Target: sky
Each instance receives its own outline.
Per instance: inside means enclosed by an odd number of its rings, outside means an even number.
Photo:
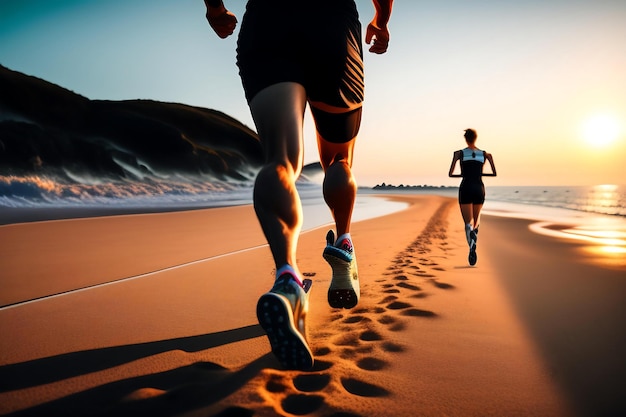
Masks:
[[[365,54],[366,98],[353,169],[359,185],[458,185],[458,179],[447,177],[453,152],[464,147],[463,129],[474,128],[478,133],[477,146],[493,154],[499,177],[485,179],[486,185],[525,186],[626,184],[626,20],[626,0],[440,0],[434,1],[396,0],[389,28],[391,35],[389,51],[383,55]],[[89,98],[110,100],[149,99],[193,105],[222,111],[254,129],[235,64],[236,34],[221,41],[207,25],[203,0],[0,0],[0,65],[49,81]],[[305,123],[305,163],[318,161],[312,118],[307,111]],[[373,6],[369,0],[356,0],[364,28],[373,16]],[[242,21],[245,0],[224,0],[227,7]]]

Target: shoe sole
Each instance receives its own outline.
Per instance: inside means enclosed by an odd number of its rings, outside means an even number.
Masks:
[[[475,232],[471,230],[470,235],[470,251],[468,257],[468,261],[471,266],[475,265],[477,261],[476,246],[477,240],[477,236]]]
[[[358,304],[360,294],[354,288],[353,281],[355,281],[358,286],[358,280],[354,280],[350,277],[340,276],[334,272],[337,268],[339,270],[345,267],[345,261],[325,252],[323,255],[324,259],[330,264],[333,271],[333,275],[328,293],[328,303],[333,308],[341,308],[350,309],[354,307]]]
[[[476,265],[477,261],[477,255],[475,251],[470,251],[468,258],[468,261],[471,266],[472,266]]]
[[[470,249],[470,251],[468,257],[468,261],[471,266],[474,266],[477,262],[477,256],[476,249],[476,245],[474,244]]]
[[[257,305],[257,317],[260,324],[266,333],[273,352],[283,367],[287,369],[307,370],[313,367],[314,360],[313,355],[306,341],[296,327],[293,319],[293,315],[291,307],[288,301],[280,295],[272,293],[267,293],[259,298]]]

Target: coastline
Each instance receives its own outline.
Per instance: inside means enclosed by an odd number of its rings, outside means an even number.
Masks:
[[[250,415],[303,414],[321,416],[344,412],[353,415],[457,415],[461,416],[542,415],[574,416],[625,411],[618,376],[626,371],[621,353],[626,347],[623,327],[625,286],[620,271],[580,255],[580,244],[530,232],[530,221],[484,216],[477,268],[468,267],[462,225],[455,200],[437,195],[384,195],[409,205],[407,209],[355,223],[352,232],[357,250],[363,295],[359,306],[351,311],[330,309],[325,302],[329,266],[320,257],[325,231],[315,227],[301,235],[299,255],[300,268],[314,280],[308,335],[317,360],[312,372],[282,371],[272,355],[254,314],[255,301],[272,283],[272,261],[251,206],[21,224],[0,228],[5,247],[3,285],[3,305],[60,292],[67,295],[0,310],[0,332],[13,336],[0,340],[0,414],[22,411],[27,415]]]

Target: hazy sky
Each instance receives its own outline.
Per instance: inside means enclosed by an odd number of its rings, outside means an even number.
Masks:
[[[453,151],[465,146],[462,136],[464,128],[473,127],[479,132],[478,146],[493,153],[500,177],[485,179],[487,185],[574,185],[626,183],[626,7],[625,0],[438,0],[432,1],[396,0],[390,25],[391,37],[389,53],[379,56],[366,53],[366,98],[363,123],[356,150],[354,167],[359,185],[374,185],[378,183],[453,185],[459,180],[446,177]],[[92,99],[150,99],[183,103],[221,110],[254,129],[244,97],[235,64],[236,35],[221,41],[206,24],[203,0],[0,0],[0,63],[8,68],[42,78]],[[311,119],[307,113],[306,163],[318,160]],[[369,0],[357,0],[364,26],[374,14]],[[242,20],[245,0],[226,0],[226,6]]]

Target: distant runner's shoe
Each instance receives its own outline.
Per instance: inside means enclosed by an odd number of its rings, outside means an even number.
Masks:
[[[334,241],[334,233],[331,229],[326,236],[327,244],[323,252],[323,257],[330,265],[332,269],[332,277],[328,293],[328,301],[330,306],[334,308],[344,308],[348,309],[356,306],[359,300],[360,294],[357,265],[353,246],[349,239],[345,239],[341,242],[338,242],[339,247],[335,246]]]
[[[257,304],[257,317],[260,324],[267,334],[273,353],[278,359],[282,366],[288,369],[307,370],[312,368],[314,360],[313,355],[306,341],[306,317],[308,310],[308,303],[309,291],[312,283],[311,279],[304,279],[302,288],[295,280],[290,273],[285,273],[277,278],[271,290],[260,297]]]
[[[468,261],[471,266],[475,265],[477,261],[476,247],[477,241],[477,236],[475,232],[476,231],[471,231],[470,234],[470,250],[468,258]]]

